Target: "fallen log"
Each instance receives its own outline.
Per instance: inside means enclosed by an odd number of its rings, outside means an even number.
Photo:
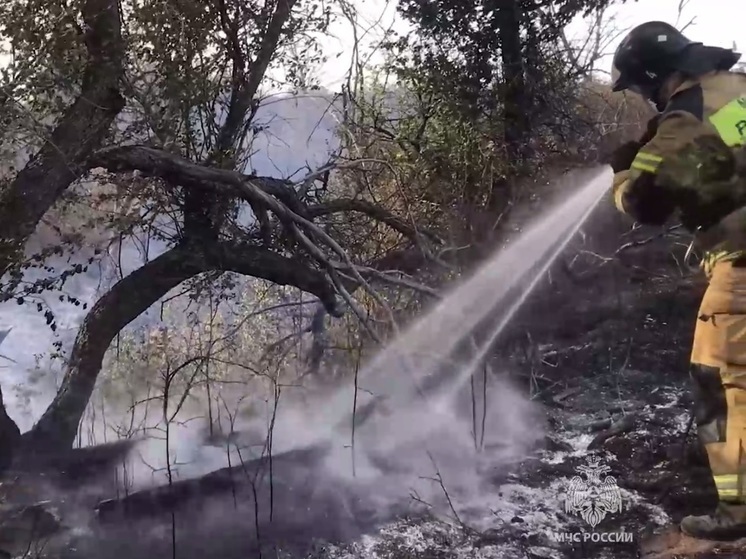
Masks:
[[[328,448],[320,445],[312,447],[285,452],[279,455],[262,457],[236,466],[223,468],[199,477],[175,481],[169,484],[138,491],[121,498],[108,499],[100,502],[95,508],[98,521],[105,524],[120,521],[124,518],[145,518],[175,512],[209,498],[233,493],[234,495],[250,493],[249,497],[254,498],[256,494],[267,489],[270,485],[283,486],[298,478],[298,470],[305,470],[304,477],[315,471],[319,470],[321,463],[327,454]]]
[[[125,462],[129,454],[138,443],[139,439],[124,439],[108,443],[61,451],[54,449],[49,452],[32,444],[22,443],[11,472],[26,476],[30,474],[43,474],[60,489],[75,488],[85,483],[109,474],[118,466]]]

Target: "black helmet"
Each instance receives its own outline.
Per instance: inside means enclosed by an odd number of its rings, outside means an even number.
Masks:
[[[617,49],[613,59],[612,90],[616,92],[628,89],[637,93],[649,100],[657,103],[658,92],[667,78],[679,69],[679,60],[686,47],[697,44],[688,39],[673,26],[664,22],[652,21],[637,26],[626,36]]]

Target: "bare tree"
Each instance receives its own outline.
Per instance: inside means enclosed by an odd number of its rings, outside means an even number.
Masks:
[[[677,16],[674,25],[680,32],[684,33],[691,25],[695,24],[696,20],[696,16],[691,17],[685,24],[682,18],[684,13],[690,2],[690,0],[679,0],[677,8]]]

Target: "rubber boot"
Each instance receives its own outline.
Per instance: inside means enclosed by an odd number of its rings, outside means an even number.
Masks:
[[[712,515],[688,516],[681,521],[680,528],[683,533],[693,538],[720,541],[727,541],[746,538],[746,519],[743,515],[743,506],[730,507],[720,504]],[[733,513],[738,510],[738,514]]]

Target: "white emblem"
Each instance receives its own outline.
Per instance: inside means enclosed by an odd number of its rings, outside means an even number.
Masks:
[[[578,514],[594,528],[610,513],[622,512],[622,498],[620,490],[613,476],[601,476],[612,469],[602,464],[598,458],[592,458],[587,465],[581,465],[575,469],[586,476],[585,480],[578,475],[571,479],[567,488],[567,497],[565,503],[565,512],[573,514]]]

